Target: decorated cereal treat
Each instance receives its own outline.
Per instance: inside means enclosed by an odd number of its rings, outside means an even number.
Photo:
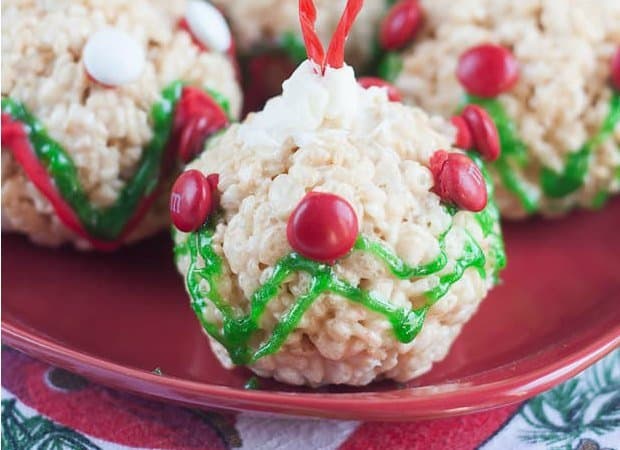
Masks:
[[[193,159],[210,136],[225,127],[239,112],[241,99],[231,58],[234,47],[231,35],[220,12],[208,3],[148,1],[34,1],[6,0],[2,6],[2,230],[23,233],[38,243],[52,246],[70,242],[81,248],[112,250],[126,242],[140,239],[165,228],[170,221],[166,205],[170,183],[178,166]]]
[[[466,153],[452,144],[465,139],[455,126],[391,99],[387,88],[357,84],[352,68],[343,63],[344,43],[362,0],[349,0],[327,52],[314,31],[316,12],[311,0],[300,1],[300,18],[309,57],[283,85],[283,94],[269,101],[263,111],[255,112],[211,141],[205,150],[175,182],[170,201],[177,267],[183,276],[192,306],[217,356],[224,366],[245,365],[259,375],[298,385],[346,384],[363,385],[382,378],[406,381],[429,370],[434,362],[443,358],[462,327],[496,281],[505,259],[493,191],[481,159],[496,156],[497,135],[485,111],[462,112],[463,130],[478,128],[468,136],[470,147],[486,148],[485,153]]]
[[[424,26],[413,45],[406,50],[387,79],[394,82],[406,101],[447,117],[462,109],[466,105],[479,105],[491,115],[499,131],[503,153],[489,168],[497,184],[497,200],[503,216],[516,218],[537,213],[556,215],[575,207],[596,208],[604,204],[606,197],[620,189],[620,5],[616,0],[592,1],[543,0],[523,2],[504,0],[466,0],[457,4],[445,0],[421,0]]]

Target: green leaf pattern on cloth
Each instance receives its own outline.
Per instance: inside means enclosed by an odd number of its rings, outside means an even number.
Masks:
[[[620,448],[620,349],[614,352],[576,377],[526,402],[511,421],[481,448],[485,450],[537,449],[560,450],[604,450]]]
[[[97,446],[89,439],[75,430],[57,424],[41,416],[34,416],[28,417],[17,408],[17,398],[2,400],[2,432],[1,436],[2,450],[58,450],[62,449],[73,450],[99,450],[102,448]]]
[[[524,403],[510,419],[478,448],[484,450],[620,450],[620,349],[574,378]],[[315,449],[334,450],[352,438],[360,424],[356,422],[303,420],[263,418],[244,413],[237,416],[235,423],[222,422],[214,412],[196,412],[205,420],[213,424],[220,432],[219,436],[225,448],[242,450],[253,449],[267,450],[272,448],[302,450]],[[9,391],[2,389],[2,448],[10,450],[34,449],[53,450],[92,450],[96,449],[125,450],[130,448],[102,439],[93,437],[53,421],[24,404]],[[205,441],[206,448],[215,443]],[[84,414],[88,412],[82,410],[74,414]],[[441,449],[441,442],[435,448]]]

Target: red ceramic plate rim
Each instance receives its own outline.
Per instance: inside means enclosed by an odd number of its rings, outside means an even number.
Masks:
[[[3,319],[2,324],[3,343],[55,365],[68,369],[100,383],[142,395],[191,406],[213,407],[231,410],[298,416],[310,416],[341,419],[387,420],[396,421],[435,418],[469,413],[516,403],[546,390],[570,378],[600,359],[620,345],[620,323],[582,347],[578,339],[564,343],[563,348],[570,351],[551,362],[522,373],[515,371],[515,375],[496,381],[484,383],[461,380],[457,383],[445,385],[441,390],[436,387],[418,387],[382,392],[336,393],[298,393],[235,389],[225,386],[202,383],[173,377],[156,375],[146,371],[117,364],[113,362],[70,349]],[[533,355],[515,364],[525,363],[537,355]]]

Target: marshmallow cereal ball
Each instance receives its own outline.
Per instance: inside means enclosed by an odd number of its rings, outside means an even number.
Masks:
[[[405,102],[419,106],[432,113],[449,117],[468,104],[476,104],[486,109],[495,121],[502,145],[502,156],[489,167],[497,186],[497,201],[503,216],[517,218],[533,214],[559,215],[575,207],[597,208],[603,205],[606,198],[620,190],[620,2],[613,0],[530,0],[517,2],[509,0],[463,0],[456,3],[446,0],[420,0],[425,23],[414,44],[402,54],[402,70],[392,80],[400,90]]]
[[[171,197],[176,263],[184,279],[191,303],[218,359],[227,367],[244,364],[257,374],[295,385],[349,384],[362,386],[380,378],[404,381],[423,374],[446,355],[452,343],[494,284],[506,261],[492,189],[480,158],[453,147],[455,128],[445,121],[389,99],[386,88],[359,86],[350,66],[320,68],[308,60],[283,85],[283,94],[270,100],[262,111],[254,113],[217,136],[177,180]]]
[[[2,230],[26,234],[36,243],[52,246],[73,242],[77,247],[110,250],[165,229],[169,222],[166,192],[180,164],[188,161],[203,148],[204,140],[239,115],[241,97],[230,49],[233,45],[223,18],[215,8],[202,17],[220,25],[205,34],[202,22],[187,21],[186,12],[192,10],[186,1],[108,0],[5,0],[2,7]]]

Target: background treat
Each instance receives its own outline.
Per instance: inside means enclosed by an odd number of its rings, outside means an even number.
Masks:
[[[162,202],[157,202],[131,232],[158,186],[167,184],[177,160],[191,158],[191,152],[201,147],[205,137],[228,119],[219,103],[227,103],[232,117],[238,116],[241,99],[229,50],[209,51],[209,43],[225,42],[227,37],[208,35],[200,24],[187,25],[184,19],[186,2],[145,1],[23,1],[9,0],[2,3],[2,229],[24,233],[38,243],[49,245],[73,242],[82,247],[115,248],[122,241],[139,239],[164,228],[170,219]],[[24,163],[33,171],[37,164],[43,168],[37,187],[24,171]],[[45,189],[65,193],[51,203]],[[36,133],[25,134],[24,123],[37,125]],[[44,169],[56,166],[56,176],[52,182]],[[18,162],[15,157],[17,147],[23,148],[22,157],[29,160]],[[36,141],[41,145],[36,156],[28,146]],[[175,149],[165,149],[168,140],[175,141]],[[59,220],[58,209],[64,209],[64,220]],[[183,82],[193,87],[184,89]]]
[[[311,31],[313,11],[307,1],[301,13],[311,60],[303,63],[283,86],[283,94],[269,101],[263,111],[251,115],[213,140],[174,185],[170,206],[175,226],[176,261],[197,314],[221,363],[247,365],[259,375],[270,376],[287,383],[317,385],[332,383],[363,385],[381,377],[406,381],[429,370],[434,362],[443,358],[462,327],[495,282],[505,260],[493,191],[473,159],[450,144],[456,139],[456,129],[439,118],[430,118],[423,112],[389,100],[387,89],[357,85],[352,68],[341,63],[346,25],[336,32],[326,56]]]
[[[497,181],[498,203],[503,215],[517,217],[532,213],[556,214],[577,205],[584,207],[600,207],[607,195],[620,189],[620,86],[612,87],[612,56],[620,49],[620,2],[608,0],[594,2],[586,0],[568,1],[544,0],[517,2],[506,0],[464,0],[455,7],[452,1],[421,1],[424,26],[412,47],[403,55],[402,71],[389,74],[407,101],[448,117],[466,103],[477,103],[486,108],[496,120],[503,143],[503,156],[490,168]],[[497,48],[506,50],[504,56]],[[473,96],[465,98],[466,91]]]

